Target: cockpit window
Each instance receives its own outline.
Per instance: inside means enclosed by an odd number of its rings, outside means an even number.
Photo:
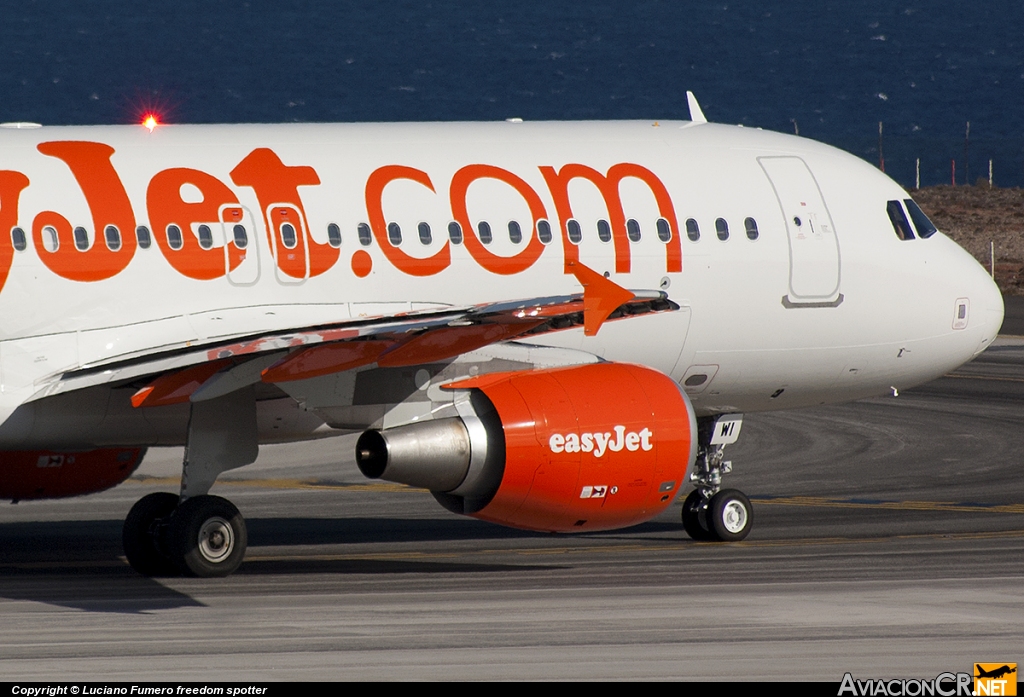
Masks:
[[[927,238],[938,232],[937,228],[930,220],[919,206],[911,198],[904,201],[919,238]]]
[[[914,234],[900,202],[896,200],[892,200],[887,203],[887,212],[897,237],[902,240],[909,240],[914,239]]]

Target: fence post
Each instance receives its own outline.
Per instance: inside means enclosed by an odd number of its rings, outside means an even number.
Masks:
[[[965,185],[970,185],[969,176],[969,145],[970,123],[968,120],[966,124],[964,151],[964,163]]]

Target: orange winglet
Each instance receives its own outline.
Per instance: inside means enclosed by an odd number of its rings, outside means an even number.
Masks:
[[[381,355],[377,362],[382,367],[397,367],[422,364],[451,358],[487,345],[515,337],[543,323],[543,319],[502,324],[484,324],[438,328],[414,336]]]
[[[291,354],[264,370],[261,379],[265,383],[285,382],[322,376],[366,365],[375,361],[381,353],[396,342],[389,340],[366,340],[321,345],[305,348]]]
[[[227,360],[219,360],[192,366],[175,372],[162,375],[149,385],[138,390],[130,399],[134,408],[146,407],[163,406],[186,402],[195,391],[211,377],[231,362]]]
[[[633,293],[616,284],[595,271],[576,261],[570,261],[566,264],[584,288],[584,332],[586,336],[594,336],[610,315],[621,306],[635,297]]]

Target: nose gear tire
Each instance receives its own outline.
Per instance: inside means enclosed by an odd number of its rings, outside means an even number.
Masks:
[[[733,489],[723,489],[710,498],[708,503],[707,518],[708,525],[716,539],[723,541],[741,541],[749,534],[753,520],[753,511],[749,499],[740,491]]]
[[[685,498],[682,509],[682,521],[685,532],[695,541],[711,541],[716,539],[708,524],[708,517],[707,500],[701,495],[700,491],[695,489]]]

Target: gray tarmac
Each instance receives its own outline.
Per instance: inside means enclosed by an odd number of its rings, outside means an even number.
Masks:
[[[1005,336],[976,361],[933,383],[889,397],[809,410],[747,415],[739,443],[726,450],[736,469],[726,483],[751,495],[756,527],[745,542],[726,545],[692,542],[680,529],[680,501],[655,520],[628,530],[574,536],[525,533],[455,516],[441,509],[427,492],[364,480],[352,462],[353,437],[263,449],[258,463],[226,474],[212,491],[234,501],[249,522],[250,550],[238,574],[226,579],[140,578],[121,557],[120,528],[129,507],[146,492],[176,489],[181,449],[154,449],[131,480],[109,492],[63,501],[25,502],[0,506],[0,681],[86,680],[583,679],[838,680],[848,671],[858,678],[931,678],[943,671],[970,671],[974,662],[1024,662],[1024,339]],[[1024,323],[1009,322],[1003,332],[1024,335]]]

